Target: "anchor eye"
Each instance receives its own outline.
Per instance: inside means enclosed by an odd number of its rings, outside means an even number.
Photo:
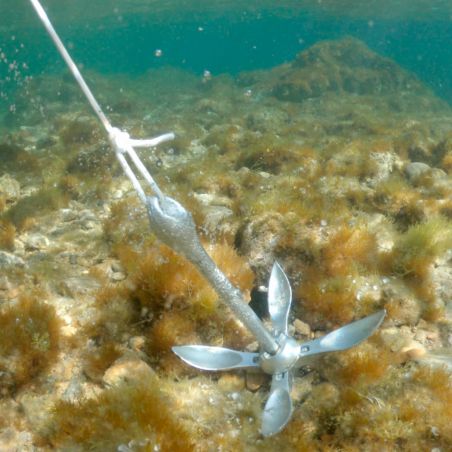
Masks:
[[[300,347],[294,339],[284,334],[281,334],[279,342],[280,348],[276,354],[272,355],[265,352],[260,355],[260,365],[263,371],[272,375],[282,373],[294,367],[299,357],[300,351]]]

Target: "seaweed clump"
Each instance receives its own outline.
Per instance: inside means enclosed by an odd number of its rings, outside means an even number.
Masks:
[[[22,295],[17,302],[2,307],[0,311],[0,395],[6,395],[13,392],[43,372],[56,358],[58,353],[60,340],[60,327],[61,323],[55,312],[54,308],[40,301],[37,295]]]
[[[436,258],[452,246],[452,225],[449,221],[442,217],[434,217],[424,222],[413,225],[403,234],[399,238],[392,253],[392,267],[395,272],[400,275],[424,279],[428,276],[430,266]]]
[[[424,301],[424,315],[428,318],[437,318],[440,314],[442,309],[436,302],[434,289],[431,278],[432,266],[436,259],[446,252],[447,250],[452,248],[452,223],[444,217],[438,216],[412,226],[404,233],[399,235],[397,242],[390,254],[387,256],[390,268],[393,273],[404,278],[407,283],[411,286],[420,299]]]
[[[252,340],[249,334],[218,301],[218,296],[205,279],[192,264],[166,246],[144,235],[147,225],[137,213],[136,204],[122,201],[112,205],[110,217],[104,222],[104,229],[113,253],[127,277],[124,281],[116,284],[105,283],[96,295],[96,318],[86,328],[85,332],[103,346],[108,343],[121,344],[133,335],[144,337],[144,348],[155,367],[173,374],[186,367],[171,351],[172,346],[201,341],[237,347],[241,347]],[[249,299],[255,276],[244,259],[228,243],[217,243],[206,246],[208,253],[235,286],[241,289],[245,299]],[[94,372],[96,380],[102,375],[102,370]]]
[[[2,249],[10,251],[14,250],[14,242],[16,233],[16,229],[14,225],[9,221],[0,219],[0,249]]]
[[[137,299],[142,307],[146,307],[154,311],[164,309],[185,309],[190,306],[196,313],[197,317],[204,317],[213,313],[217,306],[218,296],[199,272],[187,260],[164,245],[154,244],[150,249],[141,255],[137,255],[126,247],[118,248],[118,256],[124,266],[132,275],[132,286],[133,298]],[[248,295],[254,279],[253,274],[242,258],[240,258],[233,248],[226,244],[208,245],[207,250],[213,259],[228,276],[232,282]]]
[[[330,378],[340,384],[322,383],[315,385],[301,408],[296,409],[293,420],[281,434],[266,441],[262,450],[275,450],[279,447],[290,444],[293,450],[307,451],[316,450],[328,451],[337,450],[389,450],[400,451],[431,450],[449,450],[452,439],[452,430],[450,422],[450,408],[452,401],[452,380],[449,371],[444,368],[433,368],[413,363],[403,369],[387,366],[392,357],[383,354],[380,369],[378,356],[380,351],[366,344],[339,360],[331,369]],[[343,363],[347,366],[345,373],[341,373],[336,364]],[[328,359],[330,365],[336,358],[332,357]],[[338,379],[335,372],[339,370]],[[355,365],[355,358],[359,359]],[[367,369],[366,362],[370,365]]]
[[[86,350],[82,356],[83,360],[82,359],[83,370],[86,375],[92,380],[100,383],[101,382],[106,370],[121,356],[121,351],[117,344],[113,342],[106,342],[94,350],[90,348]]]
[[[59,450],[83,450],[102,451],[125,450],[187,452],[194,450],[192,437],[173,413],[175,403],[161,390],[163,383],[150,372],[141,371],[128,381],[122,381],[105,390],[97,396],[87,400],[72,402],[61,400],[57,402],[53,408],[51,417],[36,438],[42,446],[50,446]]]
[[[36,218],[36,217],[47,214],[66,205],[69,200],[67,196],[57,187],[46,187],[33,194],[23,198],[8,210],[4,213],[4,218],[11,222],[18,230],[24,230],[32,226]]]
[[[427,92],[417,78],[401,69],[394,61],[380,56],[372,51],[363,43],[357,39],[348,37],[338,40],[326,41],[318,43],[297,55],[296,60],[290,65],[285,65],[273,71],[280,75],[273,87],[272,94],[279,99],[297,102],[301,102],[309,98],[321,96],[328,92],[351,93],[362,95],[377,95],[393,93],[399,91],[412,91],[416,90],[422,93]]]
[[[335,325],[348,322],[354,318],[369,314],[374,307],[371,303],[358,299],[356,281],[359,277],[375,270],[378,263],[378,256],[376,242],[374,235],[364,227],[349,227],[345,226],[338,229],[326,243],[319,246],[313,262],[300,272],[303,274],[303,282],[300,286],[297,294],[302,303],[305,318],[314,325],[325,326],[325,322]]]
[[[224,309],[224,307],[218,305],[218,296],[209,284],[193,265],[164,245],[155,244],[142,254],[136,254],[128,246],[118,247],[118,254],[121,262],[130,275],[127,298],[133,302],[138,303],[140,310],[148,318],[149,327],[144,330],[149,342],[148,352],[158,361],[160,366],[172,371],[180,367],[180,363],[171,351],[172,346],[199,340],[195,332],[198,332],[205,341],[220,340],[231,346],[241,346],[250,337]],[[254,280],[254,275],[250,269],[230,245],[224,244],[215,244],[207,247],[208,252],[234,284],[248,297]],[[244,334],[236,334],[239,329]]]

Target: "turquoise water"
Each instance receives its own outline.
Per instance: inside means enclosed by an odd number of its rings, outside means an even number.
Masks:
[[[242,71],[272,67],[293,59],[296,54],[320,40],[338,38],[349,35],[358,38],[379,54],[392,58],[404,68],[412,71],[445,100],[452,102],[452,7],[449,1],[425,2],[405,2],[397,1],[375,2],[350,1],[248,2],[211,2],[85,1],[68,1],[44,1],[43,4],[64,42],[68,44],[75,60],[85,69],[107,74],[118,73],[140,75],[151,69],[169,65],[188,70],[200,75],[207,69],[214,76],[225,72],[234,75]],[[64,66],[27,0],[0,0],[1,34],[0,89],[2,93],[2,110],[14,103],[14,91],[22,89],[25,77],[64,71]],[[156,50],[161,50],[161,56],[155,56]]]

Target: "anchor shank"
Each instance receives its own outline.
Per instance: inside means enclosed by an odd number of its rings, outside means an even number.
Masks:
[[[271,354],[276,353],[279,347],[273,337],[265,328],[260,320],[255,313],[246,303],[243,298],[241,291],[233,285],[215,264],[210,257],[200,245],[199,255],[187,257],[199,270],[237,317],[252,333],[265,351]]]
[[[237,317],[251,332],[264,350],[270,354],[274,354],[279,350],[279,345],[254,312],[246,303],[239,289],[232,284],[215,264],[202,246],[200,242],[192,216],[184,207],[172,198],[165,196],[160,199],[156,196],[147,198],[147,206],[151,228],[155,235],[165,244],[184,256],[195,265]]]

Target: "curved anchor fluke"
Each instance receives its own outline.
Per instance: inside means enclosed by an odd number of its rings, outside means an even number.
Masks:
[[[321,338],[300,344],[288,334],[288,320],[292,294],[288,279],[280,265],[276,261],[273,266],[269,282],[268,293],[268,302],[271,324],[271,334],[278,346],[273,354],[261,349],[259,353],[241,352],[221,347],[197,345],[173,347],[173,351],[187,363],[200,369],[212,371],[259,367],[272,377],[270,393],[265,405],[262,417],[261,431],[262,435],[267,437],[279,433],[289,422],[293,409],[290,393],[294,369],[306,364],[305,358],[323,353],[343,350],[353,347],[369,337],[381,324],[387,313],[383,310],[337,329]]]
[[[179,356],[183,361],[192,366],[204,370],[217,371],[244,368],[259,367],[259,353],[241,352],[226,348],[221,347],[198,345],[190,345],[188,346],[176,346],[172,347],[173,352]]]
[[[265,436],[270,436],[278,433],[283,429],[290,419],[293,409],[290,395],[292,375],[290,370],[285,370],[287,363],[285,357],[287,351],[282,350],[284,347],[280,344],[281,347],[274,360],[274,364],[270,366],[272,376],[272,380],[270,394],[265,405],[262,417],[261,433]],[[288,338],[288,318],[291,305],[292,293],[289,281],[285,273],[279,263],[275,261],[270,277],[268,291],[268,306],[272,327],[272,331],[275,336],[281,336],[283,341]],[[289,351],[289,353],[295,353],[295,360],[298,355],[298,348]],[[261,361],[262,368],[267,368],[269,363],[266,364]],[[272,360],[274,358],[270,357],[268,359]]]
[[[265,405],[262,417],[261,433],[265,436],[270,436],[279,433],[286,425],[290,419],[293,410],[291,397],[290,396],[290,372],[285,372],[283,373],[273,375],[270,395]]]
[[[300,356],[298,365],[302,364],[303,358],[317,354],[345,350],[358,344],[368,338],[382,323],[386,314],[386,310],[381,310],[373,314],[348,324],[335,330],[320,338],[301,344]]]
[[[292,293],[289,281],[285,273],[277,261],[273,266],[269,282],[268,293],[268,307],[274,332],[277,332],[287,334],[288,326],[288,318],[291,305]]]

